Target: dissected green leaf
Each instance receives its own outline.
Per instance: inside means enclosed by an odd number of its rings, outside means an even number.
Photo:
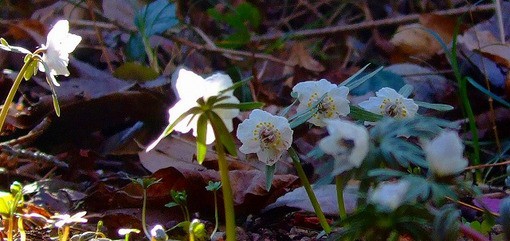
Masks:
[[[260,102],[246,102],[244,103],[235,104],[233,103],[228,103],[218,104],[213,107],[216,109],[238,109],[241,111],[246,111],[256,109],[258,109],[264,106],[264,103]]]

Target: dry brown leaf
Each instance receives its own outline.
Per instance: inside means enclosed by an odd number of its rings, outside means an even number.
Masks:
[[[305,69],[315,72],[321,72],[325,70],[325,67],[313,58],[308,52],[304,43],[300,42],[297,42],[292,45],[290,52],[290,55],[288,59],[288,63],[295,66],[299,66]],[[283,74],[287,74],[292,71],[291,67],[286,67]]]
[[[396,53],[391,56],[393,62],[398,62],[409,61],[410,56],[425,60],[428,59],[442,50],[442,48],[437,39],[426,30],[431,30],[438,34],[445,43],[449,43],[452,39],[455,26],[455,20],[449,17],[427,14],[420,16],[420,23],[415,23],[401,26],[397,29],[396,33],[390,41],[396,48]]]

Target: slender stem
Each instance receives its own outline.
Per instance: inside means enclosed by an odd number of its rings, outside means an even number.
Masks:
[[[454,32],[454,38],[452,42],[452,46],[451,51],[449,54],[451,65],[454,72],[454,75],[458,83],[459,89],[459,94],[465,114],[467,115],[469,122],[469,128],[472,136],[473,148],[474,153],[472,165],[480,165],[480,149],[479,142],[478,131],[475,118],[470,102],[468,95],[467,86],[467,81],[465,77],[461,73],[458,62],[456,53],[457,49],[457,40],[456,36],[458,35],[459,27],[459,23],[457,23]],[[479,183],[483,183],[482,172],[479,170],[475,170],[475,180]]]
[[[331,228],[323,212],[313,191],[309,181],[304,171],[297,153],[292,146],[288,151],[289,154],[292,159],[296,169],[297,173],[308,196],[318,218],[321,225],[325,232],[329,234],[331,232]]]
[[[338,175],[335,178],[336,189],[337,195],[337,199],[339,211],[339,215],[341,219],[342,220],[343,220],[348,217],[347,216],[347,215],[345,207],[343,191],[344,191],[344,181],[342,176]]]
[[[18,74],[14,82],[2,107],[0,113],[0,131],[2,131],[9,109],[10,105],[12,102],[19,86],[22,80],[25,73],[34,60],[34,58],[30,58],[28,61],[27,60]]]
[[[215,226],[211,234],[211,240],[216,232],[217,232],[219,224],[218,211],[218,207],[217,196],[216,191],[213,191],[214,199],[215,215]]]
[[[8,227],[7,240],[9,241],[13,241],[14,222],[14,215],[12,212],[8,220]]]
[[[147,191],[145,187],[143,187],[143,196],[142,213],[142,228],[146,236],[150,241],[151,239],[151,235],[148,230],[147,228],[146,221],[146,209],[147,195]]]
[[[220,141],[216,140],[216,148],[219,168],[222,185],[223,196],[225,213],[226,227],[226,241],[236,241],[236,229],[234,207],[233,198],[233,194],[229,178],[228,164],[226,159],[225,152],[223,145]],[[215,136],[220,136],[215,129]]]
[[[66,225],[63,228],[63,233],[62,231],[61,239],[58,241],[67,241],[69,235],[70,229],[70,227]]]

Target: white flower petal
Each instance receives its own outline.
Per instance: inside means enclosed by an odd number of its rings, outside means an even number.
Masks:
[[[393,211],[399,207],[405,199],[405,195],[409,189],[410,184],[406,181],[401,180],[396,182],[384,182],[379,184],[369,195],[369,201],[374,204],[379,205],[379,208],[383,211]]]
[[[265,111],[256,109],[252,111],[249,117],[239,125],[236,136],[243,143],[239,150],[245,154],[252,153],[257,153],[258,159],[268,165],[272,165],[280,159],[284,151],[291,147],[293,132],[288,122],[285,118],[279,116],[275,116]]]
[[[438,176],[448,176],[458,174],[464,170],[468,166],[468,161],[463,156],[464,147],[460,138],[456,132],[452,131],[444,131],[431,141],[427,142],[422,146],[430,166],[431,171]]]
[[[297,113],[302,113],[316,104],[321,97],[325,95],[324,99],[317,106],[318,110],[316,114],[309,119],[308,122],[320,127],[326,126],[325,119],[337,118],[340,116],[346,116],[350,111],[349,102],[347,99],[349,89],[344,86],[339,87],[324,79],[317,81],[309,81],[298,83],[292,90],[297,94],[297,98],[300,102],[297,108]]]
[[[232,81],[228,75],[217,73],[205,79],[191,71],[182,68],[180,68],[172,75],[174,87],[180,100],[169,110],[170,117],[168,122],[172,123],[181,115],[190,109],[198,106],[197,99],[202,98],[202,96],[206,102],[209,97],[218,95],[219,92],[232,86]],[[239,113],[239,109],[223,109],[213,108],[213,110],[223,121],[228,131],[233,131],[233,124],[232,119],[236,117]],[[197,137],[197,126],[198,116],[195,116],[193,119],[189,116],[176,125],[174,130],[184,133],[186,133],[193,129],[193,135]],[[228,97],[216,104],[223,104],[227,103],[236,104],[240,103],[238,99],[233,95],[233,91],[228,91],[222,95]],[[211,144],[215,139],[214,132],[209,122],[207,125],[206,144]]]
[[[39,69],[43,72],[48,72],[53,76],[57,75],[61,75],[68,76],[69,72],[67,68],[69,60],[69,53],[71,53],[81,41],[81,37],[77,35],[69,33],[69,22],[66,20],[60,20],[53,27],[48,34],[47,39],[47,44],[42,46],[46,49],[42,57],[42,61],[44,61],[46,65],[49,69],[48,70],[41,64],[39,64]]]
[[[414,117],[418,109],[418,105],[411,99],[405,98],[393,89],[385,87],[376,92],[376,97],[370,97],[369,100],[359,103],[360,107],[370,112],[377,114],[388,116],[399,119]]]
[[[319,147],[327,154],[332,155],[335,159],[335,168],[333,171],[333,176],[355,167],[359,167],[369,151],[369,137],[368,132],[364,126],[357,125],[348,121],[337,119],[333,119],[331,120],[326,120],[329,136],[322,139],[319,143]]]

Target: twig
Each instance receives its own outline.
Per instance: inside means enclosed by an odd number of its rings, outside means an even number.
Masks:
[[[173,41],[181,43],[198,50],[204,50],[208,51],[234,55],[246,57],[250,58],[263,59],[282,64],[288,66],[293,66],[295,65],[288,62],[267,54],[254,53],[246,51],[236,50],[217,47],[213,46],[205,45],[198,44],[183,38],[178,37],[174,36],[169,36]]]
[[[24,149],[20,149],[6,145],[0,145],[0,151],[4,153],[6,153],[13,156],[41,161],[52,163],[53,165],[64,168],[69,168],[68,164],[59,160],[55,157],[51,155],[38,151],[31,151]]]
[[[369,21],[347,25],[334,26],[317,29],[302,30],[291,33],[286,33],[282,32],[278,33],[274,33],[252,37],[251,41],[254,42],[267,41],[274,40],[285,37],[295,38],[306,37],[315,37],[334,34],[343,32],[360,30],[363,29],[367,29],[382,26],[392,25],[418,21],[422,14],[413,14],[394,18]],[[432,14],[445,16],[462,14],[468,12],[472,12],[489,11],[494,9],[494,4],[486,4],[484,5],[463,7],[459,8],[439,11],[433,12]]]
[[[509,164],[510,164],[510,160],[508,160],[506,161],[497,163],[489,164],[483,164],[479,165],[471,166],[466,167],[465,170],[470,170],[483,169],[489,167],[501,166],[505,166]]]

